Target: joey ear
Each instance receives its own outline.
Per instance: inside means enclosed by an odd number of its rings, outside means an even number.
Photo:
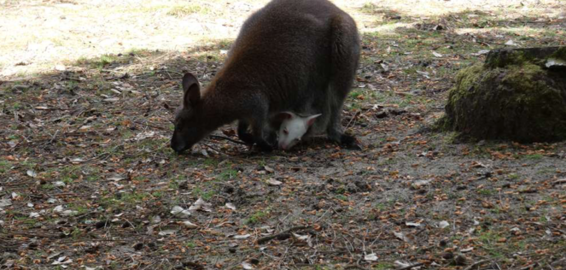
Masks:
[[[276,123],[277,126],[281,125],[283,121],[291,119],[297,116],[294,113],[290,112],[279,112],[281,113],[277,113],[272,119],[273,122]]]
[[[200,100],[200,86],[198,81],[196,77],[190,73],[186,73],[183,77],[182,81],[182,85],[184,93],[183,103],[184,107],[191,107],[197,105]]]
[[[319,116],[321,116],[321,114],[317,114],[315,115],[314,115],[307,117],[306,122],[307,127],[310,127]]]
[[[279,117],[283,120],[291,119],[296,117],[296,115],[294,113],[286,111],[287,112],[283,112],[279,113]]]

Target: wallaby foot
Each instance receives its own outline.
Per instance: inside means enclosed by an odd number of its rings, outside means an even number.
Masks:
[[[340,139],[340,144],[346,148],[348,149],[355,150],[362,150],[362,149],[356,138],[353,136],[342,134],[341,138]]]
[[[338,144],[342,147],[352,150],[360,150],[362,149],[357,140],[354,136],[349,135],[342,133],[343,134],[337,133],[332,133],[334,134],[328,136],[328,139],[333,142]]]

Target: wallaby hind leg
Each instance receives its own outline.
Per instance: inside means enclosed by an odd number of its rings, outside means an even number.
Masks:
[[[264,152],[270,152],[274,149],[272,146],[266,139],[271,132],[269,115],[268,102],[264,99],[260,97],[255,97],[255,102],[251,103],[254,105],[247,107],[254,113],[249,120],[252,128],[252,136],[253,140],[258,147]]]
[[[331,59],[332,63],[331,70],[331,78],[327,102],[330,115],[329,123],[327,129],[328,138],[343,145],[359,148],[355,138],[343,133],[341,125],[341,116],[343,103],[351,89],[355,76],[360,54],[360,48],[358,32],[354,21],[348,15],[344,14],[332,18],[332,41]]]
[[[249,126],[250,126],[249,122],[244,120],[240,120],[238,123],[237,134],[240,140],[249,145],[253,145],[255,141],[254,136],[250,133],[248,131]]]
[[[270,129],[268,128],[267,121],[267,117],[265,118],[261,117],[257,117],[253,122],[252,127],[252,132],[254,140],[257,145],[260,149],[261,151],[266,152],[270,152],[273,150],[273,146],[265,139],[266,135],[270,135]]]

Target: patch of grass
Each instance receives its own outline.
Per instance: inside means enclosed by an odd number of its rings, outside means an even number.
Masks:
[[[115,207],[121,205],[132,205],[139,204],[151,196],[150,194],[146,193],[135,193],[135,191],[131,193],[118,193],[113,196],[108,196],[101,199],[99,204],[104,208]]]
[[[257,211],[248,218],[245,223],[251,225],[256,224],[266,219],[267,217],[270,213],[271,212],[269,207],[264,210],[261,210]]]
[[[537,174],[551,174],[555,173],[556,169],[554,168],[544,168],[536,171]]]
[[[204,190],[199,187],[195,187],[197,188],[193,189],[193,193],[194,193],[196,197],[199,197],[205,200],[210,200],[216,193],[214,189],[208,190]]]
[[[37,164],[32,160],[27,160],[23,161],[20,165],[22,165],[20,166],[28,170],[34,170],[35,167],[36,169]]]
[[[489,210],[491,213],[496,214],[500,214],[501,212],[501,208],[497,207],[499,206],[495,206]]]
[[[148,57],[154,54],[158,54],[159,53],[147,50],[135,49],[131,49],[128,53],[122,54],[105,54],[98,57],[88,59],[83,57],[78,59],[74,64],[79,65],[87,66],[96,69],[100,70],[108,67],[113,65],[122,64],[126,64],[131,63],[136,60],[135,56],[140,55],[143,57]],[[96,88],[100,88],[100,85],[106,85],[106,82],[103,77],[99,80],[93,80]]]
[[[133,192],[131,193],[120,193],[118,194],[123,194],[120,200],[127,203],[131,204],[135,204],[140,202],[147,198],[149,194],[145,193],[137,193]]]
[[[374,266],[373,265],[373,269],[378,270],[382,270],[393,269],[394,267],[394,265],[390,263],[386,262],[381,262]]]
[[[391,204],[381,203],[376,203],[373,207],[378,210],[380,211],[384,211],[388,209],[390,206],[391,208]]]
[[[86,207],[86,206],[78,204],[70,204],[68,208],[73,210],[77,211],[77,215],[80,215],[88,212],[89,208]]]
[[[85,180],[89,182],[96,182],[100,180],[101,180],[101,176],[97,168],[92,168],[97,170],[95,172],[91,172],[86,175]]]
[[[490,196],[494,195],[494,191],[489,189],[478,189],[476,192],[477,194],[485,196]]]
[[[217,43],[218,48],[223,49],[228,49],[232,46],[233,42],[233,40],[229,39],[220,39],[222,40],[218,40]]]
[[[79,166],[65,166],[67,167],[63,167],[60,171],[60,176],[59,174],[60,181],[64,182],[65,184],[69,184],[80,177],[81,173],[81,170],[80,172],[81,167]]]
[[[193,242],[193,241],[189,241],[185,243],[185,245],[187,248],[191,248],[191,249],[196,247],[196,243]]]
[[[238,173],[236,170],[232,169],[227,169],[229,170],[222,171],[216,178],[217,180],[226,181],[232,179],[236,177]]]
[[[391,10],[384,10],[382,6],[374,4],[375,3],[365,3],[360,9],[361,12],[370,15],[374,15],[383,14],[383,17],[384,21],[389,20],[399,21],[403,19],[404,16],[401,16],[397,11]]]
[[[199,14],[207,14],[211,13],[211,11],[208,7],[200,5],[193,4],[189,4],[187,5],[180,5],[172,7],[171,7],[167,13],[167,15],[179,17],[181,17],[189,15],[198,13]]]
[[[452,131],[454,132],[448,132],[444,133],[443,142],[450,145],[450,147],[453,147],[452,144],[456,143],[459,135],[459,134],[460,133]]]
[[[11,162],[6,160],[0,160],[0,173],[4,173],[8,171],[12,166]]]
[[[40,188],[47,190],[52,190],[56,187],[52,184],[45,184],[40,186],[42,187]]]
[[[204,165],[208,166],[212,166],[214,167],[218,165],[219,163],[220,162],[216,159],[210,158],[206,158],[208,159],[204,160]]]
[[[366,3],[361,7],[360,11],[367,14],[375,14],[379,12],[379,9],[380,7],[372,3]]]
[[[496,246],[498,239],[502,238],[502,236],[498,233],[490,230],[488,231],[483,231],[479,232],[479,234],[478,238],[481,243],[480,247],[487,251],[491,256],[492,258],[496,258],[501,259],[505,258],[504,251],[504,249],[497,245]]]
[[[23,224],[26,225],[28,225],[28,227],[35,227],[37,224],[38,226],[39,221],[33,218],[32,218],[25,216],[17,216],[14,218]]]
[[[164,194],[162,193],[164,192],[158,191],[154,191],[151,195],[157,199],[158,199],[162,198]]]
[[[541,154],[529,154],[531,155],[527,155],[523,156],[524,159],[531,160],[538,160],[543,158],[544,156]]]
[[[341,187],[336,188],[333,192],[336,194],[343,194],[347,191],[346,190],[344,185],[339,186]]]
[[[82,65],[86,65],[92,67],[92,68],[101,69],[111,64],[115,63],[118,59],[118,57],[113,55],[103,55],[98,58],[92,59],[80,58],[77,60],[77,64]]]

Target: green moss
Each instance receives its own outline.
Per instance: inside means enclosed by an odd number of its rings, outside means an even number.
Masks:
[[[446,116],[436,123],[436,127],[441,130],[459,132],[463,135],[479,139],[502,139],[523,142],[566,140],[566,80],[563,75],[545,70],[539,65],[529,61],[529,57],[522,57],[519,52],[517,58],[507,61],[504,69],[492,61],[492,65],[477,64],[463,70],[456,76],[456,85],[450,90],[446,110]]]
[[[558,50],[548,57],[549,58],[555,58],[560,59],[566,61],[566,47],[562,47],[558,49]]]
[[[528,63],[543,66],[547,59],[552,58],[558,58],[566,61],[566,47],[544,47],[540,48],[534,48],[508,49],[499,49],[491,51],[487,56],[485,66],[489,68],[503,68],[509,66],[520,66]]]

